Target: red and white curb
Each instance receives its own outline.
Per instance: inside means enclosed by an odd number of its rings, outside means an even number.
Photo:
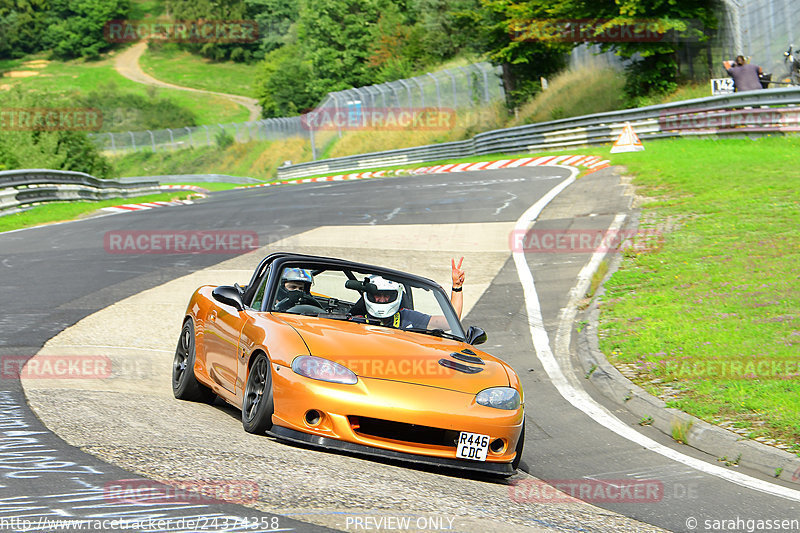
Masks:
[[[152,209],[162,207],[166,207],[182,205],[191,205],[194,201],[188,200],[159,201],[142,203],[134,203],[102,208],[101,211],[112,213],[119,213],[133,211],[138,211]],[[208,190],[198,186],[190,185],[161,185],[160,190],[182,190],[193,191],[195,194],[191,196],[203,198],[207,197]]]
[[[417,175],[422,174],[432,174],[500,169],[535,166],[548,166],[561,165],[587,168],[590,173],[610,166],[610,161],[594,156],[573,155],[575,156],[550,156],[510,159],[484,162],[440,165],[429,167],[422,167],[410,170],[411,174]]]
[[[165,190],[184,190],[193,191],[204,195],[210,192],[209,190],[202,187],[197,186],[193,185],[160,185],[160,189]]]
[[[488,161],[483,162],[441,165],[384,171],[354,173],[295,180],[290,180],[238,187],[238,189],[307,183],[325,182],[375,178],[387,176],[433,174],[486,170],[534,166],[545,166],[564,165],[578,167],[584,167],[589,170],[585,174],[591,173],[610,166],[610,161],[597,156],[572,155],[574,156],[547,156]]]
[[[161,201],[142,203],[125,204],[116,206],[101,208],[101,211],[113,213],[120,213],[125,212],[146,210],[163,207],[183,205],[190,205],[194,203],[190,200],[176,200],[172,201]]]

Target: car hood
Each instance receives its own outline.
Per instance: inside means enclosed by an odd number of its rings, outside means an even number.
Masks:
[[[390,328],[336,320],[294,315],[281,315],[282,319],[296,330],[308,347],[310,354],[337,362],[345,366],[362,378],[384,379],[436,387],[472,394],[476,394],[485,388],[509,385],[508,375],[503,364],[491,355],[479,351],[464,342]],[[471,349],[484,364],[477,364],[458,360],[451,355],[466,348]],[[439,361],[446,361],[445,366]]]

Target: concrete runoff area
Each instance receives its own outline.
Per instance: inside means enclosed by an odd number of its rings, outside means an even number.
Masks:
[[[357,518],[374,524],[381,519],[411,517],[413,524],[437,522],[458,531],[545,531],[567,529],[615,531],[656,531],[660,529],[567,497],[551,502],[515,501],[510,485],[392,463],[286,445],[269,438],[244,433],[238,411],[219,402],[213,406],[176,401],[171,392],[171,364],[188,298],[199,285],[246,283],[259,260],[272,251],[286,250],[337,257],[391,267],[429,277],[450,290],[450,260],[465,255],[465,317],[510,257],[508,239],[513,222],[472,224],[320,227],[142,292],[91,315],[51,339],[29,363],[45,364],[45,358],[52,355],[105,356],[110,363],[110,375],[95,379],[22,379],[28,401],[45,425],[70,444],[131,471],[158,480],[203,479],[248,480],[259,484],[259,498],[251,507],[339,529],[354,529]],[[521,472],[510,481],[534,479]]]

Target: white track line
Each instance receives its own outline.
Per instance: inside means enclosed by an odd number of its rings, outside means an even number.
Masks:
[[[564,399],[602,426],[651,451],[700,471],[757,491],[800,502],[800,491],[763,481],[741,473],[729,470],[683,454],[646,437],[624,423],[596,401],[581,386],[576,386],[565,376],[550,347],[549,338],[544,326],[541,308],[532,273],[522,251],[512,251],[517,273],[523,288],[530,332],[536,354],[553,384]],[[525,232],[549,203],[574,181],[579,172],[577,168],[561,166],[570,171],[570,176],[556,186],[523,213],[516,223],[515,232]],[[572,297],[579,292],[604,255],[596,251],[588,264],[580,271],[578,284],[571,292]],[[574,315],[568,310],[560,318],[559,333],[564,327],[570,331]],[[557,335],[558,346],[566,350],[569,343],[568,335]]]

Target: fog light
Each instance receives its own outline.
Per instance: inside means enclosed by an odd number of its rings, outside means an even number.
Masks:
[[[323,416],[322,413],[316,410],[312,409],[305,413],[305,419],[306,423],[310,426],[314,426],[318,425],[321,421]]]
[[[500,454],[506,449],[506,445],[503,439],[498,438],[490,443],[489,448],[491,452],[496,454]]]

